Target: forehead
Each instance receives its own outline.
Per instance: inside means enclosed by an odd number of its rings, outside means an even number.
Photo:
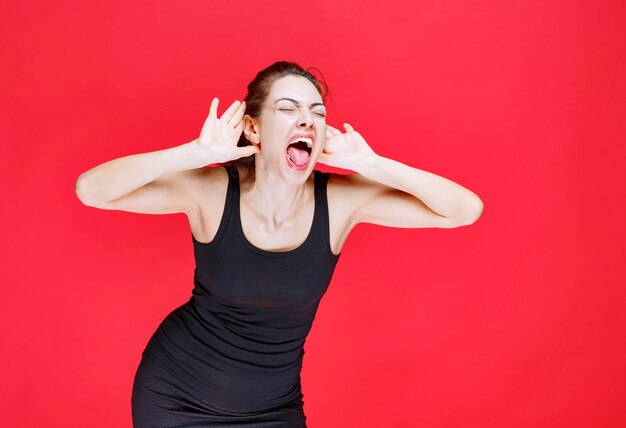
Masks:
[[[307,79],[301,76],[289,75],[275,81],[272,86],[268,97],[270,102],[272,103],[281,98],[291,98],[295,100],[308,103],[319,102],[323,102],[320,94],[314,84]]]

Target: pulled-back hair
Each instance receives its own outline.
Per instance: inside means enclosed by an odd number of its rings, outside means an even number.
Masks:
[[[300,76],[309,80],[316,88],[325,103],[328,92],[328,87],[322,76],[318,78],[309,71],[314,70],[321,74],[316,68],[312,67],[304,69],[296,63],[284,61],[278,61],[257,73],[256,77],[247,85],[247,93],[244,99],[246,106],[245,114],[247,114],[253,118],[260,118],[263,107],[269,95],[273,83],[280,78],[292,75]],[[224,163],[225,166],[240,165],[254,171],[254,155]],[[236,146],[243,147],[253,145],[247,139],[243,131]]]

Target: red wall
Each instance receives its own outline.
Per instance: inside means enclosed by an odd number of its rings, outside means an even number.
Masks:
[[[360,224],[349,238],[306,345],[303,378],[305,409],[310,427],[626,427],[625,249],[626,57],[626,3],[619,1],[408,1],[225,2],[197,1],[25,1],[5,2],[0,10],[2,187],[0,425],[8,427],[131,427],[130,399],[133,376],[148,338],[167,314],[191,296],[193,265],[190,231],[184,216],[150,216],[83,207],[72,189],[79,173],[118,156],[161,149],[191,141],[199,132],[214,95],[229,103],[245,96],[245,87],[257,71],[280,59],[320,68],[331,88],[328,122],[338,128],[344,120],[352,124],[378,153],[455,181],[478,194],[486,205],[482,217],[472,226],[453,229],[396,229]]]

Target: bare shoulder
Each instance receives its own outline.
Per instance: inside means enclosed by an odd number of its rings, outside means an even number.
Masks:
[[[189,189],[195,202],[195,209],[187,213],[191,231],[196,239],[201,242],[210,242],[216,233],[223,213],[228,186],[228,173],[224,167],[220,166],[203,168],[191,177],[189,181]]]
[[[189,171],[186,179],[188,188],[194,195],[195,199],[201,201],[210,196],[221,188],[225,189],[228,182],[228,174],[225,168],[219,166],[214,167],[205,167]]]
[[[384,186],[357,173],[343,174],[331,173],[328,182],[328,194],[329,204],[332,204],[336,211],[340,212],[344,215],[352,217],[360,205],[366,201],[379,195],[391,190],[388,186]]]
[[[331,209],[336,213],[345,210],[346,206],[350,204],[346,203],[346,198],[350,198],[351,180],[347,174],[330,173],[327,183],[327,197],[330,210]]]
[[[191,202],[185,212],[189,214],[199,210],[203,211],[207,209],[207,203],[210,208],[213,201],[220,198],[216,194],[223,190],[225,191],[228,180],[227,172],[223,167],[206,167],[181,171],[171,174],[156,181],[170,181],[170,187],[171,191],[186,195]]]
[[[334,254],[339,254],[347,238],[354,227],[358,223],[356,215],[357,209],[366,195],[375,191],[375,187],[372,187],[368,180],[356,173],[346,174],[330,173],[327,185],[327,193],[328,205],[331,248]]]

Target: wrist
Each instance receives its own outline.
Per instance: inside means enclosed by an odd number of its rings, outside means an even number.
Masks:
[[[214,158],[213,154],[206,148],[201,147],[198,143],[198,139],[196,139],[188,143],[181,145],[186,149],[187,158],[192,168],[198,168],[211,164],[218,162]]]
[[[356,168],[354,171],[364,176],[367,176],[369,172],[377,169],[381,158],[379,155],[372,151],[372,152],[360,158],[359,162],[357,162]]]

